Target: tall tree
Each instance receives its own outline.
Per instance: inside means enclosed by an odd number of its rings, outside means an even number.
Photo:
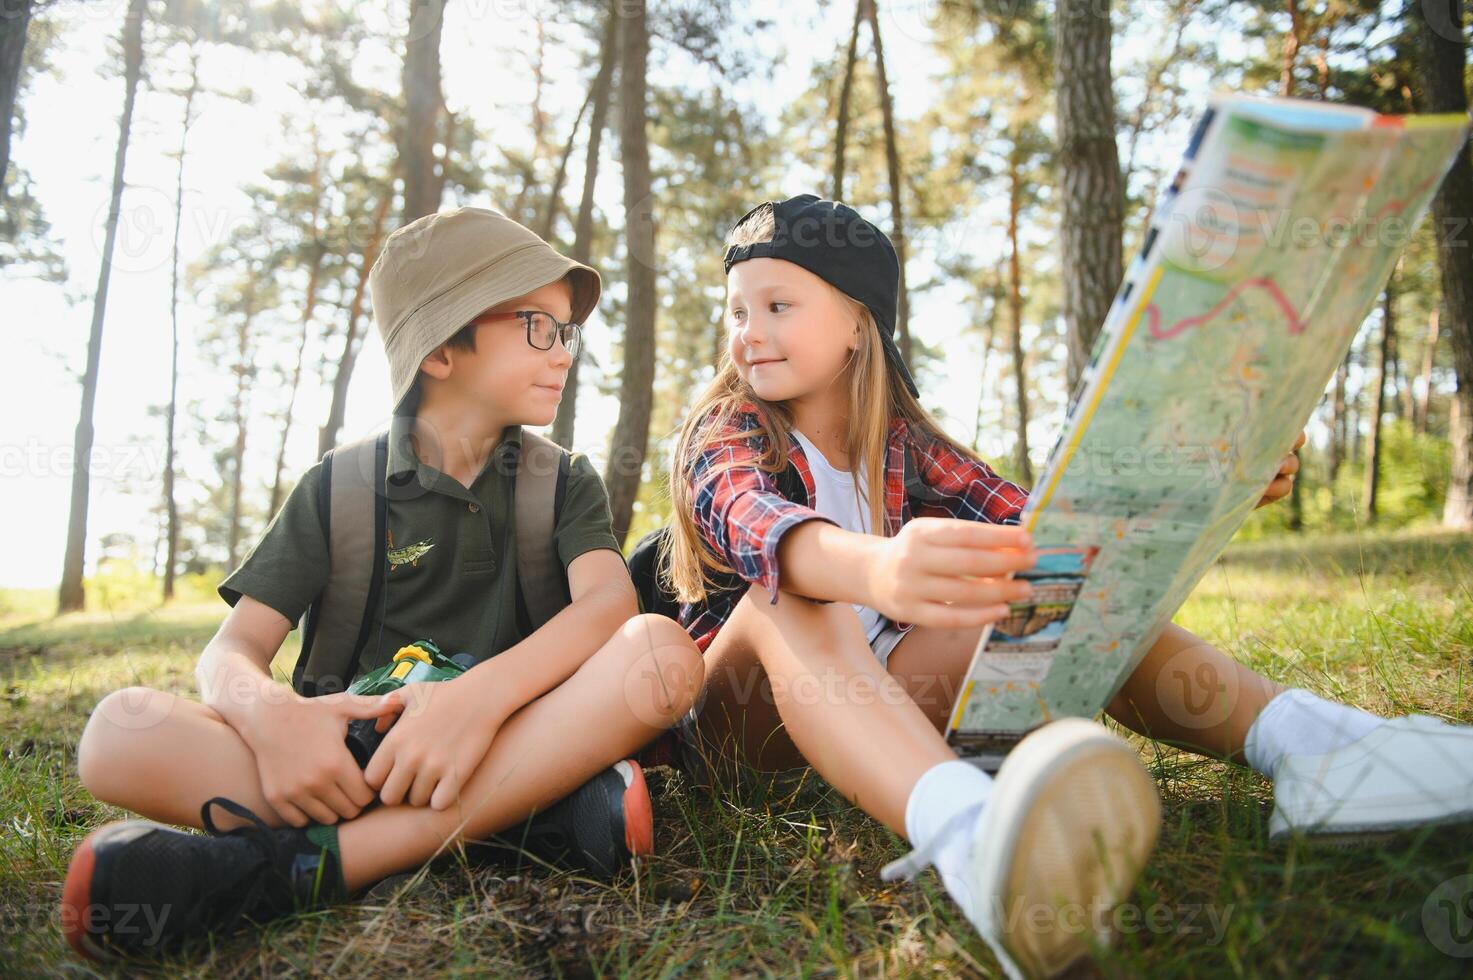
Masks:
[[[183,192],[189,133],[193,125],[195,101],[200,89],[199,58],[199,45],[190,44],[188,82],[184,90],[180,136],[176,157],[175,220],[172,234],[170,299],[171,349],[169,399],[165,414],[166,426],[166,446],[163,491],[166,518],[163,597],[166,602],[174,597],[180,532],[178,505],[176,495],[176,448],[175,441],[178,413],[179,353],[180,334],[178,310],[180,279],[180,235],[183,216]]]
[[[366,237],[355,267],[355,282],[346,313],[342,347],[336,362],[327,421],[319,430],[318,455],[323,455],[335,446],[345,418],[347,393],[364,333],[362,329],[366,303],[368,274],[376,259],[383,240],[388,214],[393,197],[393,184],[390,180],[377,193]]]
[[[287,448],[297,394],[302,380],[306,350],[312,331],[328,249],[324,231],[325,189],[325,154],[318,128],[314,123],[311,127],[311,170],[302,176],[295,167],[280,176],[301,184],[305,176],[305,187],[299,192],[288,192],[288,199],[300,202],[301,227],[294,230],[299,238],[292,257],[293,262],[306,270],[305,294],[301,312],[296,353],[291,362],[288,391],[279,425],[278,447],[272,477],[268,513],[274,514],[285,495],[284,477]]]
[[[1413,415],[1413,426],[1416,434],[1421,435],[1426,434],[1433,379],[1433,369],[1439,336],[1440,320],[1440,312],[1435,305],[1428,316],[1428,326],[1418,384],[1416,388]]]
[[[905,215],[902,192],[905,179],[899,148],[893,102],[886,65],[877,0],[856,0],[855,12],[842,71],[842,80],[836,108],[837,120],[833,150],[832,181],[832,198],[839,201],[844,193],[847,146],[850,134],[851,104],[857,57],[858,37],[861,23],[868,23],[872,42],[877,93],[881,114],[891,222],[890,234],[900,269],[896,325],[901,355],[908,366],[912,365],[912,343],[909,327],[909,301],[906,270],[907,249]]]
[[[4,201],[6,183],[5,178],[9,164],[12,123],[21,77],[28,28],[35,3],[31,0],[8,0],[0,14],[0,202]]]
[[[1010,244],[1008,266],[1008,303],[1011,347],[1017,410],[1017,439],[1016,458],[1021,481],[1030,487],[1033,481],[1028,440],[1029,409],[1025,351],[1022,338],[1023,322],[1022,272],[1020,259],[1019,220],[1025,191],[1023,185],[1021,135],[1015,132],[1008,170],[1009,203],[1008,238]]]
[[[594,189],[598,176],[603,135],[607,124],[614,68],[618,57],[618,31],[620,20],[619,0],[609,0],[599,55],[599,66],[590,90],[592,105],[585,150],[583,178],[571,256],[576,261],[588,263],[591,257],[594,228]],[[562,446],[572,448],[574,444],[577,398],[579,389],[580,366],[585,354],[581,352],[570,367],[552,431],[552,440]]]
[[[1395,355],[1396,331],[1395,305],[1396,301],[1395,272],[1383,293],[1381,334],[1371,397],[1371,414],[1366,442],[1366,456],[1364,476],[1363,508],[1366,522],[1373,525],[1377,519],[1383,423],[1386,406],[1386,387],[1389,363]]]
[[[146,0],[130,0],[125,19],[122,37],[125,94],[114,161],[110,200],[97,286],[94,299],[86,362],[81,384],[81,403],[74,443],[74,463],[67,539],[59,595],[59,613],[84,609],[85,595],[83,580],[90,481],[90,457],[94,438],[93,415],[96,396],[107,295],[124,185],[124,173],[137,91],[142,73],[143,51],[143,27],[147,4]]]
[[[1458,528],[1473,527],[1473,251],[1466,246],[1466,224],[1473,211],[1473,152],[1466,141],[1432,201],[1432,218],[1436,233],[1442,292],[1440,331],[1447,336],[1456,367],[1458,411],[1454,417],[1458,423],[1451,433],[1452,473],[1444,503],[1443,524]],[[1465,86],[1466,54],[1462,7],[1457,3],[1418,3],[1408,0],[1406,12],[1418,42],[1417,74],[1418,108],[1426,112],[1468,114],[1468,96]]]
[[[912,345],[908,321],[909,309],[906,268],[907,248],[902,191],[904,179],[897,141],[893,101],[887,73],[878,9],[878,0],[859,0],[864,4],[872,35],[883,125],[891,217],[891,234],[899,268],[899,277],[897,303],[897,329],[902,359],[909,367],[912,363]]]
[[[625,0],[620,31],[620,127],[623,164],[627,296],[620,392],[620,409],[614,429],[606,479],[615,535],[622,546],[630,524],[648,443],[655,361],[656,274],[656,233],[647,127],[647,65],[649,49],[648,11],[644,0]]]
[[[401,0],[409,5],[410,15],[402,72],[404,114],[399,145],[404,184],[402,222],[407,223],[438,210],[444,191],[446,174],[443,166],[437,166],[434,149],[445,109],[441,85],[440,47],[443,27],[443,12],[446,0]],[[450,141],[446,138],[447,154]]]
[[[1112,30],[1108,7],[1085,0],[1058,0],[1054,59],[1062,223],[1062,262],[1068,357],[1068,386],[1072,390],[1088,360],[1088,356],[1122,279],[1122,223],[1123,195],[1117,147],[1111,59]]]
[[[852,25],[845,59],[837,108],[831,198],[836,201],[843,200],[846,155],[850,112],[850,101],[857,58],[858,40],[865,7],[864,0],[856,0]]]

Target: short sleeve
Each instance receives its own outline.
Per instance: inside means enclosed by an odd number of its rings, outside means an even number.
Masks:
[[[274,517],[255,546],[242,562],[218,587],[219,594],[232,608],[245,594],[276,610],[295,626],[326,584],[329,568],[329,543],[324,519],[320,513],[321,465],[320,461],[305,472]]]
[[[613,532],[610,505],[604,482],[585,454],[572,454],[562,503],[554,533],[558,554],[565,568],[581,555],[593,550],[610,549],[623,556]]]

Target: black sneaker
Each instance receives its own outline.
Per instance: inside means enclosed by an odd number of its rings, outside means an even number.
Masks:
[[[637,761],[628,758],[607,769],[546,810],[469,849],[479,858],[520,860],[525,854],[557,867],[580,871],[605,879],[611,878],[633,858],[654,854],[652,807],[642,769]]]
[[[68,870],[61,903],[62,926],[69,944],[80,954],[94,959],[167,950],[191,938],[228,932],[243,919],[262,922],[343,899],[344,889],[338,856],[308,839],[307,830],[269,827],[248,809],[220,796],[201,806],[201,819],[207,835],[190,833],[141,819],[112,823],[93,831],[76,850]],[[223,833],[216,828],[209,811],[216,805],[250,823]]]

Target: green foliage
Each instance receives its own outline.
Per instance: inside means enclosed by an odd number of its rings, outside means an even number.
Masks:
[[[1429,527],[1439,523],[1450,474],[1450,453],[1447,438],[1415,433],[1409,421],[1391,418],[1382,424],[1376,526],[1385,529]],[[1365,459],[1351,460],[1341,466],[1333,487],[1326,483],[1327,467],[1322,454],[1302,452],[1301,501],[1305,533],[1353,532],[1368,525],[1364,507]],[[1235,539],[1249,541],[1290,534],[1291,508],[1287,500],[1253,511]]]

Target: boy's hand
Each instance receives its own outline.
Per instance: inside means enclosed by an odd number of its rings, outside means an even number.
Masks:
[[[1276,475],[1267,488],[1263,496],[1255,505],[1255,509],[1277,501],[1288,495],[1292,490],[1294,478],[1300,467],[1300,461],[1296,452],[1306,443],[1307,437],[1305,432],[1301,431],[1289,454],[1284,457]]]
[[[448,681],[408,684],[384,697],[402,706],[402,713],[375,753],[363,775],[385,805],[406,804],[444,810],[457,801],[462,786],[484,758],[505,716],[482,682],[490,661],[466,674]]]
[[[345,744],[347,726],[352,719],[381,717],[398,711],[400,706],[383,698],[342,693],[310,698],[291,693],[289,697],[261,702],[244,737],[254,752],[264,795],[279,816],[294,827],[310,823],[333,824],[340,819],[352,819],[373,801],[374,793]]]
[[[884,545],[869,574],[869,605],[893,620],[940,628],[980,627],[1007,616],[1009,601],[1024,600],[1033,594],[1030,583],[1005,580],[1006,573],[1027,570],[1038,562],[1028,531],[1019,526],[995,525],[959,519],[922,517],[908,522],[894,538],[884,539]]]

